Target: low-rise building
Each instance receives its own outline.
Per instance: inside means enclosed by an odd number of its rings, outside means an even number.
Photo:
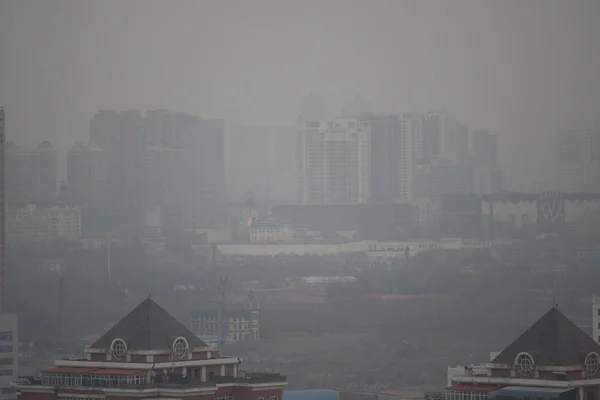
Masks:
[[[292,224],[279,221],[272,218],[253,218],[249,220],[249,234],[250,242],[258,244],[293,242],[294,238],[295,230],[292,225]]]
[[[241,358],[220,355],[151,299],[147,298],[96,342],[85,349],[85,359],[58,359],[53,367],[42,370],[38,376],[22,377],[16,385],[18,400],[74,400],[78,399],[95,400],[171,399],[204,400],[281,400],[286,377],[278,374],[259,374],[240,371]]]
[[[220,339],[219,335],[222,335],[223,340],[230,343],[234,342],[258,340],[260,337],[260,323],[259,316],[260,306],[258,300],[254,295],[250,295],[246,303],[240,304],[229,304],[220,311],[218,307],[199,309],[191,313],[190,320],[190,325],[191,329],[198,337],[209,340],[215,338]],[[221,329],[218,328],[221,323]]]
[[[13,383],[18,375],[18,325],[17,316],[12,314],[0,314],[0,400],[12,400],[16,399],[16,392]]]

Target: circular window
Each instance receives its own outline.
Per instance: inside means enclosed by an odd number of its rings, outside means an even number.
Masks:
[[[188,351],[189,347],[189,345],[187,341],[184,337],[178,337],[173,343],[173,353],[176,358],[180,359],[184,358]]]
[[[591,352],[586,356],[584,364],[587,372],[588,376],[593,376],[597,374],[599,369],[600,363],[600,358],[599,354],[595,352]]]
[[[117,338],[112,341],[110,349],[112,354],[115,359],[119,360],[123,360],[126,356],[127,350],[127,346],[124,340]]]
[[[533,357],[527,353],[523,352],[519,353],[515,359],[515,363],[516,367],[518,373],[523,376],[527,376],[531,375],[534,371],[535,363]]]

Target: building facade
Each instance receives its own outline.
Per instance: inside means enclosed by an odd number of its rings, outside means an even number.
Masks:
[[[422,150],[417,161],[420,164],[429,164],[436,159],[441,159],[452,164],[460,164],[466,162],[469,155],[469,130],[467,126],[461,123],[444,112],[428,112],[422,116]]]
[[[560,190],[567,192],[600,192],[600,128],[582,129],[560,130],[557,132],[555,149],[556,167],[556,187]]]
[[[98,145],[85,145],[80,142],[76,142],[67,153],[67,173],[68,195],[69,199],[77,202],[83,205],[98,206],[106,205],[108,197],[107,191],[108,173],[108,166],[107,153],[101,149]]]
[[[399,185],[399,191],[397,201],[406,202],[412,201],[414,197],[414,188],[415,166],[418,160],[422,158],[422,122],[421,117],[413,114],[405,113],[400,118],[401,146],[400,150]]]
[[[222,334],[225,342],[233,343],[244,341],[251,341],[260,339],[260,325],[259,312],[260,308],[257,300],[254,299],[246,304],[233,306],[229,305],[224,310],[222,316]],[[191,313],[190,320],[191,330],[201,338],[219,337],[219,310],[214,308],[198,310]]]
[[[381,203],[391,203],[397,201],[400,197],[400,179],[401,171],[402,155],[407,153],[401,149],[406,142],[402,140],[402,135],[400,129],[400,121],[398,115],[390,115],[388,116],[375,116],[370,118],[371,129],[371,199],[376,202]]]
[[[139,187],[141,192],[140,194],[142,203],[146,206],[150,205],[179,207],[183,206],[185,185],[183,152],[181,149],[155,146],[148,146],[140,157],[140,182]]]
[[[600,344],[600,297],[593,296],[592,301],[592,337],[596,342]]]
[[[184,136],[183,153],[186,186],[185,193],[184,215],[185,219],[197,225],[212,224],[223,221],[225,213],[224,205],[225,201],[225,124],[223,119],[205,120],[198,118],[197,126]]]
[[[296,165],[295,156],[295,127],[237,126],[232,126],[226,136],[226,177],[228,198],[235,199],[250,191],[256,194],[258,199],[267,201],[272,200],[295,201],[295,182]]]
[[[259,374],[240,371],[241,358],[221,356],[192,332],[149,298],[139,305],[95,343],[85,349],[85,358],[56,360],[53,367],[42,370],[38,376],[22,377],[16,386],[18,400],[100,399],[105,400],[185,398],[191,400],[261,400],[280,400],[287,378],[278,374]]]
[[[310,121],[300,117],[298,121],[298,192],[299,202],[303,204],[350,204],[365,203],[370,197],[371,167],[371,130],[370,121],[355,119],[336,119],[332,121]]]
[[[71,203],[55,203],[37,204],[20,204],[12,203],[7,205],[7,242],[8,246],[19,246],[32,243],[48,242],[58,239],[72,240],[81,237],[82,231],[82,209],[80,205]]]
[[[143,116],[140,110],[118,111],[105,110],[97,112],[90,124],[90,142],[98,146],[105,152],[108,165],[107,180],[108,206],[113,210],[141,209],[146,201],[156,202],[155,198],[148,200],[149,192],[157,192],[161,186],[179,186],[163,175],[174,175],[170,170],[182,168],[182,174],[178,177],[186,184],[182,188],[158,197],[168,196],[170,202],[175,197],[179,197],[183,203],[182,212],[186,221],[192,225],[210,224],[217,221],[222,222],[225,193],[224,134],[224,123],[223,119],[205,120],[191,115],[163,110],[154,110]],[[155,149],[162,149],[159,155]]]
[[[57,196],[57,166],[56,149],[48,142],[43,142],[36,148],[22,148],[18,147],[9,141],[6,145],[6,190],[7,202],[51,202],[56,200]]]
[[[495,135],[486,130],[474,130],[472,140],[472,156],[473,162],[476,166],[485,165],[495,165],[497,161],[497,140]]]
[[[16,315],[8,314],[0,314],[0,400],[12,400],[16,399],[16,392],[13,383],[16,379],[18,375],[18,323]]]

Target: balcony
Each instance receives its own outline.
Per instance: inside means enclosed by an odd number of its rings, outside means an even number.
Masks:
[[[260,373],[246,372],[241,374],[237,377],[231,376],[214,376],[209,379],[210,383],[220,384],[233,383],[244,383],[248,384],[257,383],[283,383],[287,382],[287,377],[283,375],[276,373]]]
[[[287,383],[287,377],[276,373],[243,373],[236,377],[232,376],[211,376],[206,383],[199,379],[188,375],[175,374],[159,375],[152,377],[150,383],[146,377],[146,372],[139,374],[121,375],[115,370],[114,374],[98,375],[91,373],[71,373],[43,374],[39,376],[22,376],[17,382],[17,386],[44,386],[67,387],[112,388],[135,389],[150,388],[212,387],[221,384],[253,384],[276,383]]]

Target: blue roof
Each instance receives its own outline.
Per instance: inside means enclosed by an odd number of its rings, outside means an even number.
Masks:
[[[303,390],[283,391],[283,396],[282,400],[339,400],[339,392],[334,390],[329,390],[319,389],[317,390]]]

